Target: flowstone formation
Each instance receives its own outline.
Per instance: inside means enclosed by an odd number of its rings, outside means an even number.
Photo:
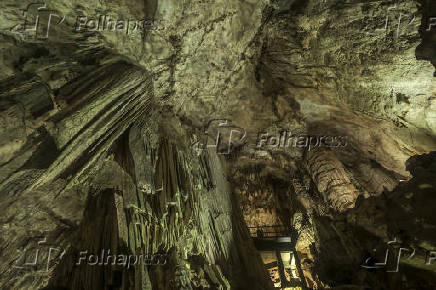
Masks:
[[[260,289],[285,288],[285,275],[291,277],[286,289],[402,289],[435,287],[433,197],[435,193],[436,109],[436,2],[428,0],[343,1],[339,0],[184,1],[152,0],[108,1],[1,1],[0,6],[0,212],[0,289]],[[292,271],[279,270],[271,280],[265,258],[259,251],[251,228],[273,226],[289,231]],[[398,261],[393,256],[383,265],[383,250],[398,254]]]

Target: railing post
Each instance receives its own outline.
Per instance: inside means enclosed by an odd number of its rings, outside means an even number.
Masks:
[[[276,249],[276,255],[278,263],[279,276],[280,276],[281,283],[281,287],[285,287],[288,283],[287,282],[286,276],[284,270],[284,265],[281,257],[281,253],[280,250]]]

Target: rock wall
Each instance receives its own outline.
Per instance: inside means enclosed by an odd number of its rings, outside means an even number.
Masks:
[[[44,176],[50,176],[50,168],[40,169],[34,184],[17,183],[12,177],[2,184],[12,191],[9,196],[2,196],[2,207],[4,214],[2,220],[2,289],[38,289],[48,285],[76,289],[153,289],[195,289],[202,288],[243,289],[249,285],[254,289],[266,289],[270,286],[264,269],[233,199],[218,156],[213,152],[203,152],[201,156],[197,156],[185,146],[175,145],[174,132],[168,136],[144,131],[144,127],[133,124],[115,139],[105,154],[86,169],[73,162],[76,183],[58,177],[41,185],[34,185]],[[165,265],[148,265],[144,262],[125,266],[106,257],[110,255],[134,256],[160,254],[165,256]],[[20,269],[10,265],[21,265],[19,259],[22,254],[32,255],[40,250],[36,267]],[[109,265],[95,265],[92,255],[100,256],[103,250],[102,259],[109,259]],[[13,173],[19,176],[26,173],[26,169],[20,169]],[[47,246],[52,246],[53,251],[47,253]]]
[[[426,195],[403,199],[417,188],[429,190],[428,183],[416,184],[419,173],[407,171],[407,161],[436,150],[435,63],[436,27],[431,26],[436,9],[432,0],[339,1],[264,0],[260,1],[171,1],[163,0],[46,2],[46,6],[34,2],[5,0],[0,3],[0,45],[2,69],[0,75],[0,207],[5,214],[0,218],[0,287],[7,289],[38,289],[46,286],[79,289],[205,289],[267,289],[272,286],[244,226],[278,222],[299,232],[295,245],[310,287],[337,286],[352,283],[378,288],[380,279],[395,288],[399,280],[380,275],[373,277],[357,269],[365,249],[407,231],[418,240],[403,236],[401,240],[409,246],[429,248],[430,237],[421,237],[406,220],[404,228],[387,219],[388,211],[425,220],[417,209],[399,209],[411,202],[418,209]],[[190,146],[203,135],[209,120],[225,118],[246,134],[247,138],[230,146],[232,153],[224,156],[206,149],[196,153]],[[166,266],[146,267],[97,267],[73,264],[85,252],[108,250],[125,255],[148,255],[156,253],[169,255]],[[23,269],[12,267],[20,256],[40,250],[37,264]],[[308,138],[284,147],[269,137],[282,136],[283,132]],[[362,215],[368,210],[379,216],[374,227]],[[342,146],[330,146],[334,137],[341,137]],[[357,270],[338,277],[336,272],[346,269]],[[404,279],[416,282],[411,269]],[[213,140],[219,128],[206,133]],[[430,220],[421,230],[424,234],[432,225]],[[48,267],[38,260],[54,261]]]

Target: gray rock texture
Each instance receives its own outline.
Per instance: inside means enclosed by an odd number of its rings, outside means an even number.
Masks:
[[[310,289],[358,284],[375,289],[399,289],[403,287],[432,287],[434,269],[418,263],[434,245],[431,200],[435,189],[432,151],[436,151],[436,4],[431,0],[383,0],[379,1],[337,0],[198,0],[48,1],[44,2],[3,0],[0,4],[0,232],[0,289],[182,289],[271,289],[273,285],[246,227],[277,223],[293,229],[298,262]],[[385,243],[396,238],[406,246],[419,249],[415,260],[404,262],[406,272],[398,278],[364,272],[359,263],[375,243]],[[164,265],[129,264],[90,265],[90,260],[77,265],[84,252],[97,255],[108,249],[113,255],[132,256],[160,254],[165,257]],[[221,136],[220,150],[191,146],[199,143],[215,144],[217,136]],[[223,127],[210,120],[228,120]]]

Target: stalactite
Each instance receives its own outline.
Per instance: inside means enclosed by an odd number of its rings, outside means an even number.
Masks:
[[[350,180],[342,164],[337,159],[332,152],[324,148],[319,148],[307,152],[307,168],[314,182],[317,186],[319,192],[323,194],[325,198],[330,204],[332,208],[338,211],[342,211],[348,208],[353,207],[358,195],[358,192]]]

